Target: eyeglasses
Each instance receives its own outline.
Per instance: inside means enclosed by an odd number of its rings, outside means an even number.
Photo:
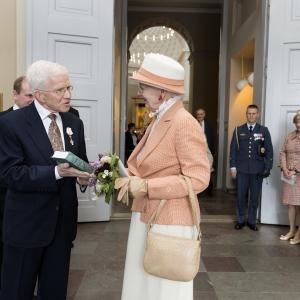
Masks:
[[[63,96],[65,93],[67,91],[71,93],[71,91],[72,91],[74,87],[73,86],[69,86],[65,88],[61,88],[57,90],[53,91],[39,90],[41,91],[48,92],[52,92],[56,94],[58,96]]]
[[[141,95],[144,91],[146,87],[141,85],[142,84],[138,84],[138,90],[140,94],[141,92]]]

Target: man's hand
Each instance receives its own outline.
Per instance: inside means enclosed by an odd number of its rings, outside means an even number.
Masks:
[[[235,179],[236,179],[237,174],[237,170],[236,169],[232,169],[230,170],[231,172],[231,177]]]
[[[62,163],[57,166],[57,171],[60,177],[75,177],[79,178],[77,180],[79,184],[83,184],[79,182],[86,182],[91,178],[91,174],[84,172],[72,167],[67,163]]]
[[[259,175],[259,177],[265,178],[270,176],[270,169],[265,168]]]

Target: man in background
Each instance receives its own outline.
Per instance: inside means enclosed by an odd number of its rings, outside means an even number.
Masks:
[[[15,110],[22,108],[31,104],[34,99],[28,83],[25,76],[21,76],[14,81],[13,88],[13,96],[15,100],[15,104],[7,110],[2,112],[0,112],[0,117],[1,117],[7,113],[12,111]],[[3,219],[5,200],[7,190],[0,182],[0,279],[1,277],[1,271],[3,256],[3,244],[2,237]],[[1,280],[0,282],[0,291],[1,289]]]
[[[212,155],[216,154],[215,153],[215,149],[214,132],[213,124],[205,120],[205,110],[201,108],[199,108],[196,112],[196,117],[202,129],[205,134],[207,142],[208,147]],[[210,177],[210,181],[208,186],[206,190],[209,197],[213,197],[214,196],[213,191],[213,184],[211,176]]]
[[[261,125],[256,122],[259,115],[259,111],[257,106],[252,104],[247,107],[246,114],[247,121],[244,125],[236,127],[233,133],[230,148],[230,169],[232,178],[236,179],[237,191],[237,195],[236,212],[237,222],[234,228],[237,230],[241,230],[245,225],[246,217],[246,202],[245,200],[249,189],[250,192],[250,198],[248,212],[248,217],[246,225],[253,231],[258,231],[258,228],[255,223],[259,201],[263,178],[268,177],[273,164],[273,148],[270,134],[268,128]]]

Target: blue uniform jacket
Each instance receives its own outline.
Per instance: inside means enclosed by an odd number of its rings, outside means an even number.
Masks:
[[[261,172],[266,168],[268,169],[272,169],[273,161],[273,148],[270,134],[268,128],[256,123],[252,133],[250,134],[249,130],[246,122],[244,125],[237,127],[237,138],[236,135],[236,131],[234,130],[231,142],[230,149],[230,168],[236,168],[237,172],[249,174],[257,174]]]

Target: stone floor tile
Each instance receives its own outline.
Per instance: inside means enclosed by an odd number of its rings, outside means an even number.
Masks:
[[[250,292],[241,292],[237,293],[233,292],[229,293],[222,293],[218,292],[217,294],[218,300],[257,300],[265,300],[264,296],[260,293]]]
[[[256,235],[251,233],[247,234],[252,238],[253,242],[251,243],[254,245],[284,245],[284,242],[279,239],[278,235],[274,234],[260,234]]]
[[[266,252],[261,247],[263,246],[249,245],[222,245],[204,244],[203,242],[201,249],[201,253],[202,257],[206,256],[215,257],[238,257],[236,256],[245,257],[243,256],[250,257],[269,257],[269,254]]]
[[[203,215],[208,215],[205,209],[201,206],[200,209],[200,214]]]
[[[300,294],[298,293],[263,293],[264,299],[267,300],[300,300]]]
[[[243,272],[240,273],[236,272],[230,273],[208,272],[209,278],[210,278],[214,288],[217,293],[220,292],[256,292],[256,291],[253,286],[249,276],[247,273]]]
[[[123,271],[125,266],[125,263],[126,253],[124,252],[118,254],[114,253],[109,253],[97,252],[93,257],[89,265],[88,270],[95,271],[104,271],[108,270],[115,271],[119,271],[117,270]]]
[[[80,242],[75,240],[74,243],[74,248],[72,248],[71,253],[72,254],[93,254],[95,251],[98,245],[98,243],[96,242]]]
[[[121,291],[89,291],[81,290],[77,292],[75,299],[76,300],[120,300],[121,298]]]
[[[200,196],[200,198],[198,195],[198,200],[201,206],[202,203],[218,203],[218,200],[216,198],[210,197],[204,197]]]
[[[300,282],[296,283],[291,279],[291,274],[281,273],[248,273],[251,279],[251,283],[255,291],[272,293],[277,292],[293,292],[291,293],[299,292],[299,283]]]
[[[77,292],[77,290],[69,290],[68,288],[67,292],[67,296],[66,300],[74,300],[76,296]]]
[[[256,224],[259,230],[257,231],[253,231],[249,228],[246,226],[245,228],[247,232],[247,234],[256,236],[263,235],[274,235],[274,233],[271,229],[271,225],[259,224],[257,221]]]
[[[201,203],[201,207],[205,208],[206,209],[221,209],[225,208],[225,206],[217,202],[216,203],[214,202],[215,203],[207,202],[203,202],[205,203]],[[232,207],[233,206],[229,207],[232,208]]]
[[[93,255],[89,254],[72,254],[71,256],[70,265],[70,269],[73,270],[87,270],[88,267],[92,259]]]
[[[201,273],[199,272],[194,279],[194,283],[193,287],[194,291],[209,292],[214,292],[214,289],[209,277],[207,273]]]
[[[88,233],[90,232],[83,231],[79,231],[77,232],[76,241],[79,242],[98,242],[101,237],[103,233],[103,231],[100,231],[96,233],[94,232]]]
[[[197,300],[218,300],[217,294],[216,293],[204,292],[194,291],[194,298],[192,299]]]
[[[275,225],[273,226],[271,226],[270,229],[273,233],[278,235],[279,238],[281,236],[279,235],[284,235],[289,232],[289,226]]]
[[[202,257],[203,262],[207,270],[207,272],[245,272],[244,268],[242,266],[238,260],[234,257]]]
[[[90,223],[78,223],[77,230],[79,232],[84,232],[93,233],[97,234],[102,232],[106,229],[105,228],[109,222],[92,222]]]
[[[86,271],[84,270],[70,270],[69,272],[68,289],[73,290],[78,290],[84,276]]]
[[[300,257],[300,252],[295,249],[295,245],[291,245],[287,244],[288,245],[262,245],[261,248],[265,251],[272,257]]]
[[[300,273],[300,257],[274,257],[273,259],[285,273]]]
[[[253,244],[254,240],[252,237],[246,234],[239,234],[236,233],[232,234],[227,234],[209,235],[203,234],[202,241],[203,239],[203,243],[208,244],[214,244],[227,245],[225,244],[234,245],[244,245]]]
[[[130,222],[127,220],[111,220],[107,225],[104,231],[105,233],[110,232],[129,232]]]
[[[118,255],[121,253],[126,253],[128,234],[124,232],[125,233],[119,232],[107,232],[109,233],[104,233],[98,244],[97,248],[95,252],[96,253],[98,252],[110,254],[115,253],[113,254]]]
[[[252,257],[237,257],[237,259],[245,270],[247,272],[275,272],[279,273],[283,272],[283,271],[274,260],[274,258],[266,257],[256,257],[255,259]]]
[[[203,265],[202,256],[200,260],[200,265],[199,272],[207,272],[207,271],[204,264]]]
[[[87,270],[80,286],[79,291],[122,291],[123,275],[123,270],[112,271],[110,270],[101,271]]]
[[[225,223],[212,223],[214,224],[206,223],[201,223],[201,230],[203,234],[239,234],[237,235],[243,234],[247,234],[247,233],[244,229],[242,230],[236,230],[234,229],[235,223],[233,222],[229,222]]]
[[[233,209],[211,209],[205,208],[206,212],[210,215],[235,215],[235,210]]]

